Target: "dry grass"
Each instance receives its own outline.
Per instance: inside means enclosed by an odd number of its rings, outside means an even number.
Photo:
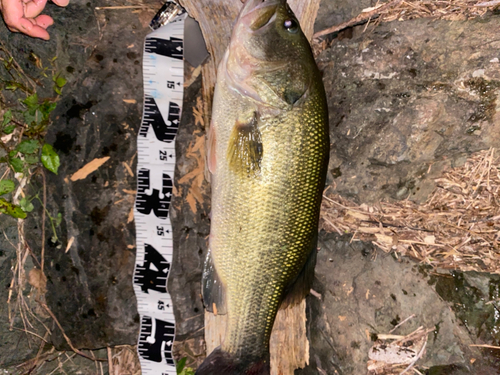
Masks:
[[[450,20],[466,20],[484,16],[488,10],[492,10],[499,6],[500,2],[494,1],[472,0],[407,0],[401,2],[393,8],[381,13],[381,18],[383,22],[387,22],[397,20],[401,21],[418,18],[432,18]]]
[[[108,369],[110,375],[141,375],[141,369],[137,352],[136,346],[123,345],[112,348],[108,348]]]
[[[491,149],[473,154],[462,167],[445,172],[442,178],[435,180],[437,187],[428,200],[422,206],[406,200],[393,203],[381,202],[370,206],[365,204],[359,205],[330,192],[325,193],[322,208],[321,227],[327,231],[353,234],[353,240],[362,240],[371,241],[385,252],[394,252],[398,255],[409,256],[435,267],[468,271],[500,273],[500,156],[497,150]]]

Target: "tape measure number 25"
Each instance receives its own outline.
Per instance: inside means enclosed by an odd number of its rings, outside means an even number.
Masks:
[[[198,24],[175,2],[169,1],[160,10],[151,23],[152,32],[145,39],[143,63],[144,97],[143,117],[138,136],[137,194],[135,206],[136,242],[137,251],[134,278],[134,288],[138,304],[138,311],[141,317],[138,350],[143,375],[175,375],[176,371],[172,351],[175,333],[175,322],[171,299],[167,289],[167,280],[172,260],[173,244],[169,210],[172,193],[175,164],[175,139],[182,111],[185,57],[194,66],[199,65],[207,54]],[[192,50],[190,60],[184,53],[185,46]],[[189,43],[184,43],[184,34],[190,38]]]

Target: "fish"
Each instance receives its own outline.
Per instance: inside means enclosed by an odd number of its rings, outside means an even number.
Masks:
[[[316,260],[318,227],[322,194],[324,188],[330,148],[327,101],[321,75],[317,67],[308,40],[301,30],[299,22],[285,0],[246,0],[234,25],[229,45],[219,65],[214,94],[211,122],[207,137],[207,161],[212,187],[209,247],[202,278],[202,297],[207,310],[216,314],[227,314],[227,325],[223,341],[196,370],[196,375],[261,375],[270,373],[269,341],[277,310],[300,303],[311,288]]]

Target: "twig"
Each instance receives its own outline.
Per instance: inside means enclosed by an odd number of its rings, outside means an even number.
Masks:
[[[118,9],[139,9],[148,8],[148,6],[141,5],[143,6],[111,6],[99,7],[95,7],[96,10],[100,10],[113,9],[111,10]]]
[[[111,347],[107,347],[108,363],[108,369],[109,375],[114,375],[113,362],[112,349]]]
[[[379,15],[382,12],[389,8],[398,4],[403,0],[392,0],[373,9],[365,12],[363,12],[356,17],[348,21],[336,26],[331,27],[316,33],[313,36],[313,38],[318,38],[322,36],[343,30],[350,27],[369,20],[374,17]]]
[[[472,6],[476,7],[485,7],[494,6],[500,4],[500,0],[492,0],[494,1],[489,1],[481,3],[479,3]]]
[[[310,292],[310,294],[315,297],[319,299],[320,300],[322,300],[322,295],[313,289],[311,287]]]
[[[423,354],[427,343],[427,339],[424,340],[426,340],[423,345],[420,351],[406,369],[399,374],[399,375],[403,375],[404,374],[413,367],[418,360],[419,359],[421,358]]]
[[[493,349],[500,349],[500,346],[495,346],[483,344],[472,344],[468,346],[473,347],[479,347]]]
[[[392,329],[388,332],[390,333],[394,332],[396,329],[405,323],[409,320],[415,317],[415,314],[413,314],[411,315],[398,324]]]
[[[40,173],[42,177],[43,183],[43,197],[42,218],[42,233],[41,254],[41,269],[42,275],[44,272],[44,263],[45,241],[45,230],[46,208],[46,183],[45,174],[43,169],[40,169]]]
[[[37,334],[26,329],[16,328],[18,327],[12,327],[13,330],[15,330],[23,332],[28,333],[38,338],[44,342],[48,344],[50,344],[46,339]],[[47,332],[46,333],[47,335]]]
[[[426,232],[430,233],[434,233],[435,231],[422,228],[406,226],[402,226],[396,225],[391,224],[377,221],[365,220],[361,220],[361,222],[363,222],[371,224],[380,224],[384,227],[391,227],[401,229],[408,229],[413,230]]]

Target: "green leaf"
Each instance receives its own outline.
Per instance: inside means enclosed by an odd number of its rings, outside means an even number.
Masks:
[[[25,111],[23,114],[25,124],[29,126],[33,125],[32,124],[37,122],[37,118],[35,114],[36,112],[36,111],[32,113],[29,111]]]
[[[38,154],[34,154],[30,155],[25,155],[24,160],[27,164],[37,164],[40,160],[40,158]]]
[[[38,107],[38,97],[36,93],[35,94],[28,96],[22,103],[26,105],[28,109],[28,110],[33,111],[37,109]]]
[[[4,180],[0,181],[0,195],[6,194],[12,192],[15,188],[15,183],[11,180]]]
[[[51,145],[47,144],[44,144],[42,149],[42,153],[41,160],[44,166],[49,170],[56,174],[58,173],[58,168],[60,165],[60,161],[59,157]]]
[[[10,160],[10,164],[12,167],[14,171],[19,173],[23,171],[24,163],[21,159],[17,158],[11,158]]]
[[[34,209],[34,205],[31,202],[31,201],[26,198],[22,198],[19,202],[19,205],[24,212],[30,212]]]
[[[62,91],[59,87],[55,86],[54,85],[54,90],[58,95],[62,95]]]
[[[54,77],[54,81],[57,86],[57,87],[62,88],[67,82],[65,78],[61,76],[56,76],[58,77]]]
[[[57,104],[56,102],[52,102],[48,100],[47,100],[42,103],[39,108],[44,117],[44,118],[48,118],[48,115],[56,108]]]
[[[33,140],[25,140],[20,143],[17,147],[18,151],[24,154],[32,154],[36,153],[39,149],[40,148],[40,144],[38,140],[31,139]]]
[[[25,212],[20,207],[9,202],[2,198],[0,198],[0,212],[11,216],[15,218],[19,218],[23,219],[27,216]]]
[[[11,122],[12,118],[12,111],[9,109],[4,113],[3,118],[2,127],[6,125]]]
[[[16,126],[17,125],[8,125],[10,126],[6,126],[3,130],[4,133],[6,134],[10,134],[15,130]]]
[[[187,357],[184,357],[178,361],[176,365],[176,370],[177,374],[180,374],[183,370],[185,366],[187,359]]]
[[[23,85],[14,81],[7,81],[5,85],[5,89],[14,91],[18,89],[23,89],[24,87]]]
[[[190,367],[185,367],[181,373],[179,374],[182,375],[195,375],[195,371]]]
[[[62,215],[59,211],[56,217],[54,223],[57,228],[61,223],[62,221]]]

